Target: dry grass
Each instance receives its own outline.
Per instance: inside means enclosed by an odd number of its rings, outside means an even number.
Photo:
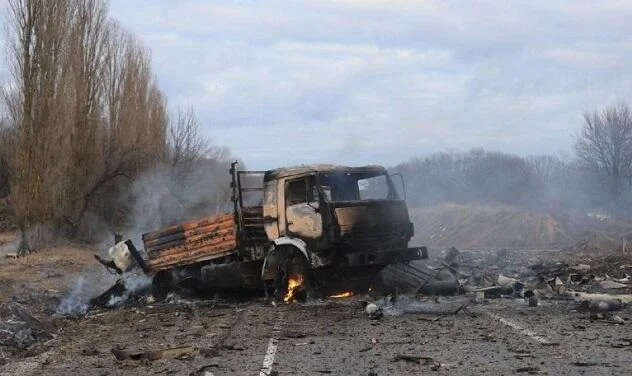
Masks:
[[[420,244],[437,247],[447,247],[452,246],[465,249],[504,248],[512,249],[529,248],[554,248],[566,246],[571,242],[571,238],[559,222],[549,215],[532,213],[508,206],[461,205],[445,203],[433,207],[410,210],[411,217],[415,224],[416,236],[415,240]]]
[[[89,248],[75,245],[56,247],[42,250],[36,253],[17,259],[0,259],[0,302],[15,296],[23,296],[30,293],[46,293],[56,295],[63,293],[74,278],[79,274],[93,268],[97,267],[93,257],[94,250]],[[7,236],[5,233],[0,236]]]
[[[0,246],[11,243],[16,241],[19,235],[15,232],[8,232],[6,233],[0,233]]]

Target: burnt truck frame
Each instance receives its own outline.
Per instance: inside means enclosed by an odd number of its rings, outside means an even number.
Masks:
[[[230,167],[233,212],[185,222],[143,235],[144,255],[128,240],[123,248],[118,244],[119,253],[109,251],[114,263],[128,253],[146,273],[152,275],[156,292],[167,290],[174,285],[208,289],[264,289],[267,297],[270,290],[282,295],[288,288],[288,277],[299,275],[306,286],[321,290],[329,281],[337,279],[344,285],[358,276],[372,276],[388,264],[427,258],[427,247],[407,247],[414,233],[405,201],[399,197],[391,176],[384,167],[373,165],[358,167],[331,165],[310,165],[262,171],[237,171],[235,161]],[[262,194],[261,200],[253,205],[251,195]],[[131,263],[118,261],[126,267]]]

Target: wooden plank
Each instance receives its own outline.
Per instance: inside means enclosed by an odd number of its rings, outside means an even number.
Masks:
[[[236,243],[236,238],[233,233],[230,233],[220,237],[216,237],[204,240],[200,240],[196,242],[189,242],[166,248],[150,250],[148,253],[150,259],[182,252],[187,251],[201,247],[206,247],[217,246],[228,241],[235,241]]]
[[[235,241],[223,243],[221,247],[214,246],[209,249],[204,247],[197,249],[183,252],[179,254],[173,254],[150,261],[150,269],[155,270],[160,270],[176,266],[192,264],[198,262],[220,258],[235,253],[236,243]]]
[[[229,221],[233,223],[234,219],[233,214],[224,213],[216,216],[205,217],[191,220],[178,224],[143,234],[143,241],[150,241],[168,235],[201,227],[212,225],[214,223],[220,223]]]
[[[189,231],[166,237],[160,238],[150,241],[144,242],[145,249],[149,250],[160,249],[180,244],[184,244],[191,241],[195,241],[201,238],[215,234],[215,236],[220,236],[227,233],[233,233],[236,231],[232,222],[226,224],[226,226],[210,226],[202,229]]]

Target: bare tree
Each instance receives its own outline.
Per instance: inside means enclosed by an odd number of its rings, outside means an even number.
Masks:
[[[111,189],[123,178],[130,180],[145,170],[163,162],[166,156],[166,132],[168,120],[165,98],[152,74],[149,53],[133,36],[108,19],[107,0],[9,0],[7,30],[8,61],[12,82],[2,94],[2,102],[6,106],[12,138],[8,146],[11,177],[11,195],[19,227],[24,231],[33,223],[52,223],[58,230],[61,226],[67,234],[76,235],[86,211],[92,210],[102,215],[110,210],[118,189]]]
[[[576,154],[581,161],[590,166],[603,178],[606,184],[613,214],[617,214],[620,199],[626,184],[632,177],[632,113],[626,104],[621,103],[607,107],[603,110],[585,114],[583,127],[576,143]]]
[[[54,204],[59,197],[54,194],[62,191],[58,189],[59,165],[61,134],[55,130],[55,124],[64,124],[67,112],[67,87],[63,84],[66,73],[65,59],[67,55],[66,43],[71,15],[69,0],[52,1],[38,0],[8,0],[9,18],[8,42],[9,52],[9,68],[13,78],[15,92],[5,93],[4,98],[16,130],[13,151],[12,202],[18,224],[23,233],[31,222],[50,220],[54,215]]]
[[[548,155],[533,155],[526,157],[526,161],[535,174],[542,184],[547,185],[552,179],[560,174],[560,170],[565,167],[563,162],[558,158],[554,156]]]
[[[10,137],[11,131],[8,124],[8,119],[3,117],[4,118],[0,118],[0,198],[7,196],[9,194],[10,174]]]
[[[168,134],[168,140],[170,156],[169,160],[172,166],[176,166],[189,167],[200,161],[204,157],[211,152],[208,140],[203,137],[199,134],[199,123],[196,115],[192,107],[185,110],[179,109],[175,121],[170,124]]]

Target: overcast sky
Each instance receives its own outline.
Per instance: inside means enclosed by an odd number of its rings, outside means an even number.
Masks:
[[[481,147],[520,154],[549,153],[571,153],[574,137],[580,127],[582,113],[620,100],[632,100],[632,1],[462,1],[382,0],[303,1],[111,0],[111,14],[127,28],[135,32],[152,51],[154,68],[172,107],[192,105],[196,110],[207,133],[217,144],[227,145],[253,169],[312,162],[393,164],[434,151],[459,150]]]

